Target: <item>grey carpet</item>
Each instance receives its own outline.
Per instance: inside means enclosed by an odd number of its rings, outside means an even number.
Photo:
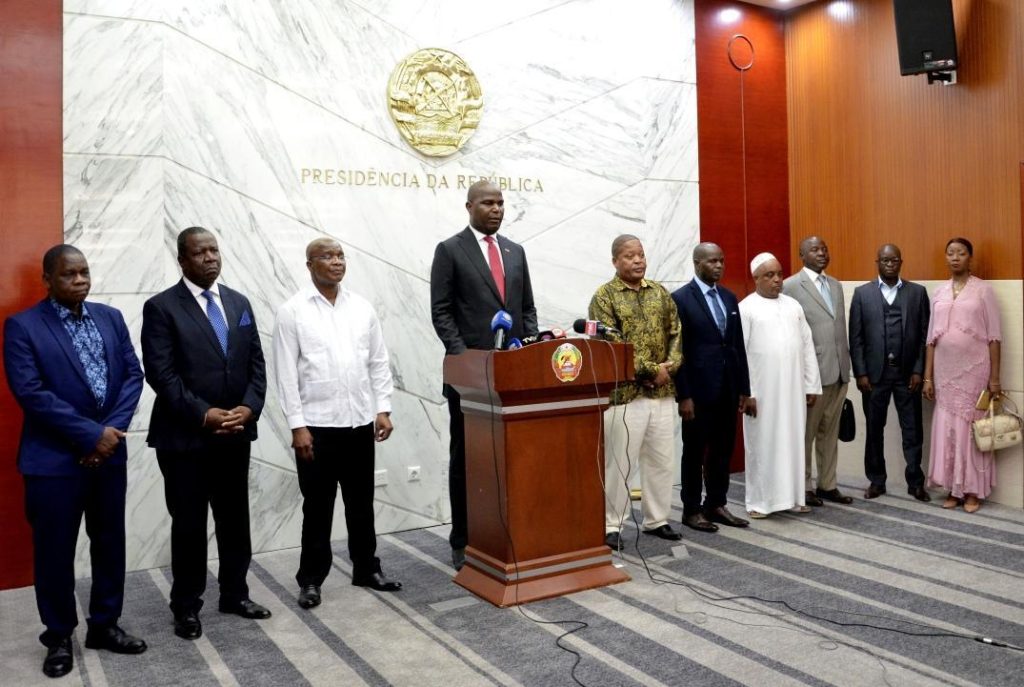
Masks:
[[[1024,684],[1024,654],[957,637],[911,636],[933,633],[989,637],[1024,645],[1024,512],[987,505],[978,515],[946,511],[899,494],[868,502],[858,498],[851,507],[827,505],[807,515],[775,515],[746,529],[723,528],[717,535],[685,531],[684,548],[673,555],[674,544],[638,534],[633,522],[625,525],[626,550],[616,558],[633,577],[633,582],[510,609],[498,610],[452,584],[445,527],[380,536],[378,549],[386,571],[406,585],[399,594],[378,594],[352,586],[344,541],[335,543],[335,566],[324,588],[324,605],[309,612],[295,606],[297,550],[256,555],[250,575],[251,596],[275,612],[270,621],[256,622],[218,613],[214,561],[203,613],[204,637],[195,643],[174,638],[167,603],[169,570],[129,573],[122,625],[149,641],[150,651],[140,656],[121,656],[83,649],[84,626],[75,635],[75,672],[59,681],[47,680],[39,670],[44,651],[35,639],[39,629],[31,588],[0,592],[0,684],[113,686],[206,685],[408,685],[412,687],[479,685],[571,686],[575,655],[556,647],[556,641],[580,655],[574,676],[585,685],[753,686],[798,685],[1009,685]],[[730,509],[742,512],[742,478],[732,483]],[[80,605],[87,608],[89,583],[83,579],[78,588]],[[784,601],[802,614],[766,600]],[[853,484],[842,487],[853,495],[861,491]]]

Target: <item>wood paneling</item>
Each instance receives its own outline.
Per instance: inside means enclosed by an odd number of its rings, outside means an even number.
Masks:
[[[900,77],[892,0],[846,0],[847,13],[835,12],[836,2],[820,2],[794,11],[786,17],[786,40],[789,105],[790,214],[794,257],[800,238],[820,233],[831,245],[833,260],[830,272],[839,279],[858,280],[872,277],[875,251],[880,244],[891,241],[903,247],[906,275],[912,279],[941,279],[947,275],[941,250],[949,236],[969,236],[976,248],[975,271],[984,278],[1020,279],[1022,275],[1021,213],[1018,165],[1024,158],[1024,66],[1020,47],[1024,42],[1024,4],[1018,0],[956,0],[961,67],[957,86],[928,85],[925,76]]]
[[[0,319],[31,304],[43,296],[40,261],[44,250],[62,240],[62,4],[60,0],[3,0],[0,4],[0,228],[0,284]],[[31,584],[31,540],[23,509],[23,484],[14,464],[22,416],[0,370],[0,552],[0,589]]]
[[[789,211],[786,114],[786,61],[782,14],[765,8],[720,0],[695,0],[701,240],[716,242],[723,247],[728,265],[723,283],[741,296],[754,290],[748,269],[749,259],[762,251],[773,251],[788,269],[789,241]],[[735,34],[747,35],[754,47],[754,65],[744,73],[742,99],[740,73],[729,61],[728,43]],[[746,229],[744,222],[744,189],[746,194]],[[744,185],[744,158],[747,164]]]

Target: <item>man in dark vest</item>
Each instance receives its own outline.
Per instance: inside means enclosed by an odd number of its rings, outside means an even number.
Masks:
[[[901,430],[908,493],[920,501],[930,501],[921,467],[923,434],[921,393],[930,310],[929,298],[923,286],[900,279],[902,261],[900,249],[891,243],[879,247],[877,255],[878,278],[857,288],[851,303],[849,327],[850,351],[856,384],[862,395],[864,414],[866,419],[865,470],[869,483],[864,498],[872,499],[886,493],[886,464],[884,454],[884,433],[890,400],[894,398]]]

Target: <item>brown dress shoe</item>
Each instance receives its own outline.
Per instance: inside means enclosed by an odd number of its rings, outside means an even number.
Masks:
[[[908,494],[912,495],[916,500],[924,502],[930,502],[931,498],[926,489],[922,486],[918,486],[914,487],[908,487]]]
[[[819,507],[824,505],[823,500],[816,495],[815,491],[807,490],[805,493],[805,499],[806,505],[811,506]]]
[[[844,495],[836,488],[829,490],[823,490],[819,488],[815,491],[816,496],[819,497],[819,501],[822,499],[835,503],[847,505],[851,504],[853,501],[852,497]]]
[[[873,484],[871,484],[864,493],[864,499],[873,499],[878,497],[886,493],[886,489],[884,485],[880,486]]]
[[[720,506],[706,511],[705,515],[710,521],[728,526],[741,528],[749,526],[749,521],[735,516],[729,512],[725,506]]]
[[[693,514],[687,515],[682,518],[682,523],[688,527],[695,530],[705,532],[717,532],[718,526],[707,519],[702,513],[698,512]]]

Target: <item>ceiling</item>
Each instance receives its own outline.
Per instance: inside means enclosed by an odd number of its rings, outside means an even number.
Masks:
[[[808,4],[817,0],[741,0],[744,2],[763,6],[775,9],[784,10],[791,9],[798,6]]]

